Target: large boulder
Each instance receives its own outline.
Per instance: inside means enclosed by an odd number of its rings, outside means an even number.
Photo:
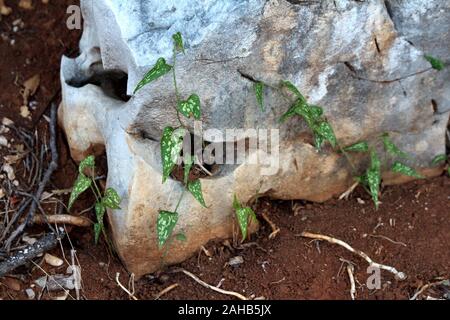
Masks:
[[[78,161],[88,154],[106,152],[108,156],[108,186],[115,188],[123,199],[121,209],[108,212],[112,233],[118,252],[129,270],[138,276],[154,271],[162,266],[183,261],[211,239],[230,237],[236,230],[232,206],[234,193],[243,203],[261,194],[278,199],[303,199],[313,201],[324,201],[344,191],[353,183],[351,169],[344,156],[328,147],[318,153],[312,144],[309,129],[301,118],[293,118],[281,125],[277,120],[291,106],[279,90],[273,89],[284,79],[292,81],[311,103],[322,106],[341,144],[348,145],[363,140],[375,141],[383,132],[388,132],[399,147],[413,156],[407,163],[429,176],[440,174],[440,169],[428,168],[432,159],[445,151],[445,136],[450,110],[450,70],[435,71],[424,57],[427,53],[450,63],[450,2],[437,0],[422,1],[380,0],[361,1],[341,0],[332,1],[272,0],[223,0],[157,1],[81,0],[85,28],[80,44],[81,55],[76,59],[62,58],[61,74],[63,98],[60,110],[60,122],[67,135],[73,158]],[[174,233],[184,231],[187,242],[173,241],[167,253],[157,247],[156,224],[159,210],[173,210],[184,187],[178,180],[170,179],[163,185],[159,142],[164,126],[177,126],[177,115],[173,108],[176,101],[170,74],[161,78],[132,95],[134,88],[159,57],[164,57],[170,64],[172,55],[172,33],[182,32],[186,45],[186,54],[177,56],[177,77],[181,96],[186,97],[195,91],[201,98],[203,115],[201,125],[204,132],[220,132],[229,128],[256,129],[275,129],[272,143],[275,147],[278,133],[279,147],[270,154],[265,153],[265,163],[217,165],[212,177],[201,178],[207,208],[202,208],[191,195],[185,197],[179,208],[180,217]],[[254,81],[266,82],[265,111],[259,110],[253,90]],[[384,184],[406,181],[397,175],[385,174]],[[363,157],[355,158],[355,165],[362,168],[367,164]],[[182,119],[185,126],[194,132],[194,121]],[[216,137],[216,141],[229,142],[226,136]]]

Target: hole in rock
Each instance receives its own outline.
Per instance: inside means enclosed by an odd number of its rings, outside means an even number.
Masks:
[[[78,88],[80,88],[88,84],[91,84],[100,87],[107,96],[117,100],[127,102],[131,97],[127,95],[127,90],[128,76],[125,72],[117,70],[111,71],[104,71],[97,73],[86,79],[73,79],[68,81],[68,85]]]

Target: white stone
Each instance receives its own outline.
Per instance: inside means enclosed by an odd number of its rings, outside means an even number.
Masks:
[[[81,55],[75,59],[63,58],[61,66],[62,100],[58,118],[66,133],[73,158],[79,161],[90,153],[99,154],[105,149],[108,156],[108,186],[116,189],[122,198],[121,209],[107,212],[117,250],[129,270],[139,276],[156,270],[162,266],[183,261],[211,239],[231,237],[234,225],[232,202],[235,193],[244,204],[258,194],[266,194],[277,199],[299,199],[323,201],[343,192],[353,183],[349,167],[338,153],[327,150],[318,153],[306,138],[310,134],[303,120],[293,119],[280,126],[278,119],[290,107],[279,91],[268,89],[265,94],[266,113],[257,108],[251,78],[275,86],[283,79],[291,80],[314,103],[322,106],[341,143],[348,145],[363,139],[372,140],[384,132],[392,133],[398,146],[413,155],[410,165],[422,168],[421,173],[431,176],[440,173],[435,169],[425,169],[436,155],[445,152],[445,135],[450,109],[450,73],[448,68],[440,72],[432,70],[423,56],[430,53],[449,63],[449,34],[441,32],[450,28],[449,1],[430,0],[425,7],[421,1],[307,1],[224,0],[158,1],[81,0],[85,26],[80,45]],[[253,165],[222,166],[214,177],[201,180],[207,208],[203,208],[188,194],[179,207],[180,219],[173,233],[185,232],[187,242],[174,241],[165,256],[157,247],[156,220],[160,209],[173,210],[183,189],[181,183],[171,179],[161,185],[160,137],[164,126],[177,126],[177,117],[172,107],[175,101],[171,75],[166,76],[145,87],[128,101],[122,101],[111,93],[108,77],[119,77],[118,71],[128,75],[126,93],[130,96],[138,82],[160,56],[172,63],[172,34],[179,31],[184,34],[187,55],[178,55],[177,76],[181,96],[186,97],[196,91],[202,100],[203,129],[252,128],[280,128],[280,167],[274,176],[262,176],[262,167]],[[385,175],[385,184],[400,182],[398,176]],[[429,106],[432,99],[438,104],[436,112]],[[185,126],[193,130],[193,121],[184,121]],[[91,78],[96,76],[102,85],[96,86]],[[440,22],[436,25],[429,17]]]

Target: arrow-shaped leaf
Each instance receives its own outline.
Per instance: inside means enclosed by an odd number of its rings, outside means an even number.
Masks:
[[[337,140],[332,127],[331,126],[327,121],[323,121],[318,124],[319,125],[314,126],[314,133],[322,137],[323,139],[328,141],[333,147],[334,148],[337,144]]]
[[[80,195],[84,192],[91,186],[92,180],[83,174],[81,172],[74,184],[69,200],[68,208],[69,212],[71,208],[74,203]]]
[[[159,248],[162,248],[166,242],[169,237],[171,236],[172,232],[178,221],[178,213],[174,212],[164,211],[160,211],[159,214],[157,221],[157,232],[158,242]]]
[[[163,132],[163,135],[161,141],[161,155],[163,167],[163,184],[170,175],[177,161],[181,151],[183,142],[183,138],[186,132],[184,129],[179,129],[175,130],[171,127],[166,127]]]
[[[165,59],[163,58],[159,58],[153,68],[145,74],[144,78],[139,82],[135,89],[133,93],[134,94],[143,87],[153,81],[166,74],[172,70],[172,66],[167,64]]]
[[[423,176],[418,173],[417,172],[417,171],[410,167],[404,164],[399,162],[395,162],[392,167],[392,172],[397,173],[403,174],[404,175],[421,179],[421,178],[425,178]]]
[[[116,191],[112,188],[108,188],[105,192],[105,196],[104,196],[102,201],[105,207],[107,207],[113,209],[120,209],[119,205],[120,205],[121,200],[119,196]]]
[[[200,180],[197,179],[197,180],[189,182],[187,186],[188,190],[201,205],[206,208],[207,207],[202,193],[201,183]]]
[[[95,157],[91,155],[90,155],[80,162],[79,168],[79,172],[80,174],[84,174],[84,170],[87,168],[95,169]]]
[[[185,101],[180,101],[178,104],[178,109],[185,117],[189,118],[192,116],[197,120],[201,120],[201,104],[199,96],[195,94],[193,94]]]
[[[366,173],[366,177],[367,183],[369,187],[370,193],[376,208],[378,210],[379,202],[378,198],[379,194],[379,190],[381,181],[381,175],[380,171],[372,169],[368,169]]]

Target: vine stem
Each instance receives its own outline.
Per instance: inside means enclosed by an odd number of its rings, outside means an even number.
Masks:
[[[180,117],[179,112],[177,106],[180,101],[181,101],[180,94],[178,88],[176,74],[176,70],[175,72],[176,66],[176,60],[177,52],[175,48],[174,47],[173,54],[173,65],[172,69],[173,81],[176,97],[176,106],[174,106],[176,113],[178,121],[180,124],[180,126],[184,127]]]
[[[186,191],[185,187],[184,189],[183,187],[183,191],[180,197],[180,199],[179,199],[175,209],[174,212],[177,212],[183,198]]]

